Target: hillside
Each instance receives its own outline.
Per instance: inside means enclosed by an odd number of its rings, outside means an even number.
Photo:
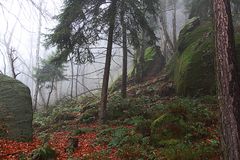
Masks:
[[[32,159],[57,159],[61,160],[68,159],[95,160],[97,159],[126,160],[144,159],[151,160],[201,160],[203,159],[214,160],[220,159],[219,124],[218,126],[219,113],[215,91],[215,86],[213,62],[213,42],[211,24],[208,22],[199,23],[197,19],[192,19],[183,29],[180,34],[178,52],[164,70],[148,77],[146,81],[138,84],[130,82],[127,91],[128,99],[122,99],[117,84],[111,91],[109,96],[107,112],[107,122],[104,126],[97,123],[98,115],[98,109],[100,102],[98,95],[92,96],[82,96],[75,99],[63,99],[49,109],[48,112],[36,113],[34,116],[34,127],[35,137],[33,143],[19,143],[5,140],[1,140],[1,150],[0,158],[11,159],[27,159],[27,157],[32,157]],[[237,49],[240,46],[237,40]]]

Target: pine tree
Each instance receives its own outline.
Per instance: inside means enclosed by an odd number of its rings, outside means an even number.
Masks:
[[[106,117],[106,110],[108,90],[108,84],[111,60],[112,47],[113,43],[119,43],[118,39],[121,39],[123,32],[119,32],[121,29],[121,15],[123,8],[115,6],[120,6],[124,5],[124,16],[125,18],[124,23],[126,27],[124,30],[125,34],[128,30],[130,32],[124,36],[125,41],[127,37],[132,37],[136,36],[138,39],[138,32],[144,29],[148,34],[152,41],[156,41],[156,37],[147,20],[143,13],[142,6],[144,4],[144,11],[154,12],[156,7],[155,7],[158,0],[143,0],[139,1],[131,0],[108,0],[110,1],[88,0],[83,1],[75,0],[65,0],[65,6],[61,14],[56,17],[59,21],[57,27],[53,29],[53,33],[47,36],[47,41],[46,45],[48,46],[52,45],[57,47],[59,55],[55,57],[55,61],[61,63],[66,61],[68,56],[72,54],[79,63],[86,63],[87,61],[94,62],[94,55],[90,47],[95,44],[101,39],[102,35],[108,35],[107,42],[108,40],[106,58],[103,81],[101,100],[101,106],[99,109],[99,119],[103,122]],[[126,59],[124,60],[124,83],[126,83]],[[124,53],[126,58],[126,41],[124,44],[125,49]],[[125,86],[123,90],[127,90]]]
[[[221,114],[222,136],[222,145],[224,152],[224,159],[229,160],[240,160],[240,87],[239,78],[237,72],[236,55],[235,50],[234,33],[232,21],[231,9],[229,0],[213,0],[214,12],[215,29],[216,47],[216,56],[217,72],[218,92],[219,102]]]

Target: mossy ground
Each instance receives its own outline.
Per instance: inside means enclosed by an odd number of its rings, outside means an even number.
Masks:
[[[85,123],[90,123],[80,119],[86,115],[86,117],[96,117],[95,113],[89,112],[99,106],[98,101],[93,101],[91,97],[85,97],[80,100],[66,101],[55,107],[47,116],[42,115],[47,118],[49,122],[38,122],[42,119],[40,114],[35,116],[36,123],[43,125],[37,127],[39,136],[47,133],[53,134],[56,130],[72,132],[72,135],[95,133],[98,135],[91,142],[93,146],[104,145],[108,146],[102,151],[98,153],[91,153],[84,158],[91,157],[107,157],[114,149],[115,155],[118,159],[148,159],[152,160],[165,159],[171,160],[184,159],[196,160],[203,159],[213,159],[219,156],[219,143],[217,122],[218,112],[218,108],[216,104],[216,98],[212,96],[206,96],[195,99],[172,97],[162,97],[152,93],[152,89],[150,86],[154,87],[158,83],[153,80],[146,82],[140,86],[129,86],[127,95],[131,95],[126,99],[122,99],[119,93],[115,92],[110,96],[107,110],[108,118],[107,124],[103,125],[97,125],[93,128],[85,127],[81,127]],[[67,120],[63,123],[58,121],[59,125],[55,123],[55,127],[51,126],[58,114],[62,114],[63,111],[77,115],[75,120]],[[95,119],[90,124],[95,123]]]
[[[128,98],[124,99],[120,95],[118,86],[114,88],[109,96],[107,110],[107,123],[104,125],[97,125],[97,110],[100,104],[100,97],[85,96],[71,100],[64,100],[51,108],[45,113],[37,113],[34,117],[34,123],[36,135],[40,138],[47,137],[54,139],[55,135],[61,133],[64,141],[66,141],[66,135],[75,136],[87,143],[79,143],[87,145],[92,151],[83,154],[82,146],[78,147],[79,159],[114,159],[133,160],[137,159],[156,160],[201,160],[205,159],[210,160],[220,159],[220,149],[218,119],[219,113],[216,97],[214,96],[215,90],[215,85],[213,55],[213,41],[211,23],[207,22],[202,24],[189,33],[182,34],[179,43],[184,46],[182,51],[175,55],[167,69],[168,73],[153,78],[140,84],[132,84],[128,86]],[[175,81],[178,94],[182,96],[188,96],[192,98],[177,97],[173,91],[163,95],[165,84],[171,84],[168,79],[169,75]],[[62,117],[62,114],[73,115],[73,119],[68,118],[60,120],[56,117]],[[65,157],[72,158],[74,153],[67,153],[63,148],[62,152]],[[240,50],[240,37],[236,36],[236,48]],[[146,56],[151,62],[152,56],[151,49]],[[50,140],[48,138],[43,138],[45,142]],[[102,150],[97,152],[100,145]]]

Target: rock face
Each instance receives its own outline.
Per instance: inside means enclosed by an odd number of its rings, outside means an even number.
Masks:
[[[145,81],[149,79],[150,78],[157,76],[161,72],[165,65],[165,60],[161,53],[160,48],[159,48],[156,50],[151,47],[148,47],[145,51],[144,59],[145,61],[143,73],[143,81]]]
[[[21,82],[4,75],[0,75],[0,137],[8,138],[8,139],[20,141],[31,141],[32,139],[32,135],[33,131],[32,126],[33,115],[32,106],[32,102],[29,88],[23,84]]]
[[[176,85],[176,91],[179,96],[192,96],[211,95],[215,95],[216,91],[216,84],[214,66],[214,39],[213,26],[211,22],[204,22],[204,21],[200,23],[199,18],[194,18],[189,21],[180,33],[179,37],[178,46],[178,52],[172,60],[170,67],[172,77]],[[236,49],[237,53],[240,53],[240,35],[236,33]],[[240,54],[238,54],[238,60],[240,60]],[[239,68],[240,70],[240,63],[238,63]]]

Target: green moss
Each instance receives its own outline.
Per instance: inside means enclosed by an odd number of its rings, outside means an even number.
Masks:
[[[148,47],[145,51],[144,56],[144,60],[147,61],[152,61],[156,52],[155,51],[153,47]]]
[[[178,56],[175,60],[175,67],[173,73],[173,78],[176,84],[177,94],[183,96],[196,96],[204,94],[215,94],[215,85],[213,85],[215,79],[214,75],[213,56],[213,38],[211,35],[212,29],[211,23],[205,21],[205,23],[197,27],[194,31],[188,32],[184,34],[180,34],[179,45],[180,50]]]
[[[167,68],[171,78],[175,81],[177,94],[180,96],[194,96],[211,95],[215,95],[216,91],[216,82],[214,66],[214,45],[213,28],[211,22],[202,22],[201,25],[196,26],[192,28],[191,22],[184,27],[180,33],[178,45],[178,52],[170,62]],[[236,34],[236,45],[237,59],[240,60],[240,34]],[[238,63],[238,68],[240,68],[240,63]]]
[[[43,160],[56,159],[57,155],[56,151],[52,149],[49,145],[44,145],[37,149],[32,152],[32,159],[37,159],[35,160],[39,159]]]
[[[193,27],[193,25],[191,29],[190,30],[189,24],[185,25],[185,26],[182,30],[179,35],[178,46],[178,50],[181,54],[191,43],[198,41],[197,40],[203,36],[203,34],[212,30],[212,24],[209,22],[204,22],[200,25],[197,25]]]
[[[32,121],[33,117],[32,106],[32,102],[29,88],[19,81],[4,75],[0,75],[0,119],[1,123],[3,123],[7,132],[5,139],[6,138],[8,138],[13,140],[22,141],[31,141],[32,139]],[[0,123],[0,130],[2,128]]]

